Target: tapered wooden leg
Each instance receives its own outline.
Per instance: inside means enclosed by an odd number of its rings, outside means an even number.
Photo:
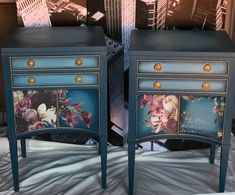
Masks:
[[[107,172],[107,137],[101,137],[100,140],[100,145],[101,161],[101,170],[102,184],[102,188],[106,188]]]
[[[24,139],[22,139],[20,140],[21,144],[21,153],[23,158],[27,157],[26,156],[26,140]]]
[[[99,156],[101,153],[101,143],[99,143]]]
[[[216,144],[211,144],[210,149],[210,156],[209,160],[210,164],[214,164],[215,155],[216,149]]]
[[[11,161],[12,171],[13,179],[14,191],[17,192],[19,191],[19,179],[18,166],[18,162],[17,145],[17,140],[10,140],[9,143],[10,149]]]
[[[219,185],[219,192],[224,192],[226,179],[227,169],[228,165],[229,151],[230,145],[222,145],[221,147],[221,151],[220,168]]]
[[[128,187],[129,185],[128,195],[133,195],[134,189],[134,175],[135,159],[135,143],[129,143],[128,146],[128,174],[129,182]]]

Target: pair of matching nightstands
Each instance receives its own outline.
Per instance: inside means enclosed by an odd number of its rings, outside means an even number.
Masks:
[[[130,48],[129,89],[129,133],[128,137],[129,177],[129,195],[133,195],[134,181],[135,147],[137,143],[159,139],[188,139],[211,143],[210,163],[214,162],[215,149],[216,145],[221,146],[221,159],[219,183],[219,192],[224,191],[229,152],[234,93],[233,84],[235,49],[225,32],[161,31],[144,31],[140,30],[132,32]],[[5,89],[5,95],[7,106],[7,119],[14,187],[15,191],[19,191],[17,140],[21,140],[22,156],[26,157],[26,146],[25,139],[31,136],[48,133],[71,132],[85,134],[100,140],[99,149],[101,156],[102,188],[106,186],[108,109],[107,108],[107,53],[103,30],[99,27],[53,27],[51,28],[17,28],[11,32],[2,51]]]
[[[129,168],[129,195],[133,195],[134,183],[135,145],[138,143],[159,139],[183,139],[196,140],[209,143],[211,144],[210,157],[210,163],[214,162],[215,151],[216,145],[221,146],[220,174],[219,179],[219,193],[224,191],[228,160],[229,153],[234,95],[234,78],[235,48],[225,32],[173,31],[157,31],[140,30],[132,32],[130,47],[129,90],[129,123],[128,146]]]
[[[86,135],[99,140],[99,150],[101,154],[102,187],[106,187],[107,147],[107,123],[108,113],[107,104],[108,100],[107,95],[107,55],[106,46],[103,29],[100,27],[54,27],[50,28],[17,28],[11,32],[2,51],[5,91],[7,110],[8,138],[9,138],[14,187],[15,192],[19,190],[18,160],[17,147],[17,140],[21,140],[22,156],[26,157],[26,147],[25,138],[36,135],[50,133],[78,133]]]

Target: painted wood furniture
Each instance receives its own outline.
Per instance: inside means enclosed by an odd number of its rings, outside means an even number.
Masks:
[[[129,127],[128,142],[129,172],[129,195],[133,195],[134,180],[135,146],[137,143],[159,139],[183,139],[196,140],[209,143],[211,144],[210,163],[214,162],[216,144],[221,147],[221,154],[219,184],[219,193],[224,191],[228,161],[231,130],[234,94],[234,66],[235,48],[225,32],[212,32],[207,31],[203,32],[189,31],[158,31],[136,30],[131,33],[130,56],[129,79]]]
[[[5,92],[5,97],[7,105],[7,112],[8,134],[9,139],[14,185],[14,191],[19,191],[19,182],[17,152],[17,140],[21,140],[22,156],[26,157],[26,147],[25,138],[36,135],[50,133],[66,133],[71,132],[83,134],[99,139],[99,147],[101,155],[102,187],[106,187],[107,135],[107,70],[106,59],[107,53],[103,30],[101,27],[53,27],[49,28],[17,28],[11,31],[2,50],[2,56],[4,76]]]

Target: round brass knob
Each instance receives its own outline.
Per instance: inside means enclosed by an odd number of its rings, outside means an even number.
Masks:
[[[27,64],[29,68],[33,68],[35,65],[35,61],[33,60],[29,60],[28,59]]]
[[[83,64],[83,60],[80,58],[79,58],[75,60],[75,64],[78,66],[81,66]]]
[[[211,86],[209,82],[205,82],[202,84],[202,88],[205,90],[209,90]]]
[[[155,81],[153,85],[153,87],[157,89],[161,88],[161,84],[160,81]]]
[[[28,80],[28,84],[33,85],[36,83],[36,79],[33,77],[29,77]]]
[[[162,64],[158,63],[154,65],[154,69],[156,72],[160,72],[162,69]]]
[[[75,77],[75,81],[77,84],[81,84],[83,79],[82,78],[81,76],[77,76]]]
[[[203,67],[203,71],[206,72],[211,72],[212,68],[213,67],[209,64],[205,64]]]

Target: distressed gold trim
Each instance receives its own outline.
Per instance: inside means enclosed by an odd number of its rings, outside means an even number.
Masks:
[[[26,76],[30,77],[37,76],[43,76],[48,75],[46,76],[55,75],[68,75],[75,76],[78,74],[72,73],[41,73],[25,74],[21,73],[23,74],[16,73],[18,74],[11,74],[11,86],[13,89],[20,88],[18,89],[25,88],[51,88],[51,87],[55,88],[64,87],[68,87],[89,86],[99,86],[100,82],[100,76],[99,72],[83,72],[79,75],[87,75],[91,74],[96,75],[96,83],[98,84],[85,84],[81,83],[78,85],[75,81],[74,84],[68,85],[60,85],[56,86],[50,85],[37,86],[35,83],[35,85],[23,86],[14,86],[13,77],[16,76]]]
[[[100,55],[94,55],[86,54],[82,55],[77,54],[79,55],[71,55],[59,56],[55,55],[45,56],[10,56],[9,59],[10,65],[10,69],[11,73],[13,71],[19,72],[26,71],[37,71],[54,70],[88,70],[96,70],[100,69]],[[79,58],[77,57],[81,56],[81,58],[90,57],[94,56],[97,57],[97,67],[84,67],[84,65],[82,66],[76,66],[73,68],[57,68],[59,67],[51,68],[27,68],[19,70],[15,69],[13,69],[12,65],[12,61],[13,57],[14,59],[21,58],[19,59],[27,58],[24,60],[31,60],[33,58]]]
[[[178,99],[179,103],[178,104],[178,115],[177,119],[178,117],[177,131],[177,135],[181,134],[180,133],[180,126],[181,112],[181,98],[183,97],[178,95]]]
[[[228,79],[224,79],[212,78],[211,79],[205,78],[172,78],[165,78],[167,77],[161,78],[156,78],[156,79],[148,77],[137,77],[137,81],[136,90],[138,92],[163,92],[177,93],[175,94],[182,93],[190,93],[188,92],[195,93],[210,93],[223,94],[227,94],[228,90]],[[217,81],[225,81],[226,86],[225,91],[226,92],[216,91],[210,91],[208,90],[206,91],[202,89],[202,91],[196,91],[192,89],[191,91],[187,91],[173,90],[140,90],[139,87],[139,81],[140,79],[145,80],[143,79],[157,81],[161,82],[161,80],[180,80],[184,81],[185,80],[186,82],[189,81],[201,80],[202,82],[205,81],[212,81],[210,82]]]
[[[228,76],[230,73],[231,61],[229,60],[219,60],[215,61],[211,60],[178,60],[180,59],[174,60],[153,60],[155,59],[147,60],[139,60],[138,58],[137,63],[137,74],[143,74],[150,75],[148,74],[165,75],[182,75],[199,76],[203,76],[201,75],[208,76]],[[214,74],[209,72],[207,73],[203,73],[203,69],[202,71],[201,69],[202,73],[164,73],[164,71],[158,72],[157,72],[153,70],[153,72],[140,72],[139,70],[139,66],[140,62],[153,62],[153,64],[164,62],[195,62],[195,63],[199,62],[203,63],[203,61],[205,65],[209,63],[214,63],[223,62],[227,64],[227,73],[223,74]]]

